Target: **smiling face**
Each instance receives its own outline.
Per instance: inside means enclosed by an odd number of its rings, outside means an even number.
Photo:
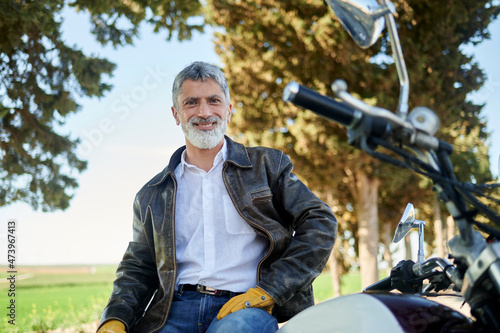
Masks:
[[[211,79],[205,81],[199,80],[195,81],[187,79],[182,84],[182,91],[179,96],[177,102],[178,108],[172,107],[173,115],[178,126],[180,124],[186,137],[187,142],[195,147],[202,149],[211,149],[222,143],[227,126],[230,120],[232,105],[225,100],[224,94],[218,83]]]

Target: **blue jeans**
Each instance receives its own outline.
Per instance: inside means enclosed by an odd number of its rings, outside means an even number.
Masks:
[[[269,333],[278,331],[277,320],[265,310],[257,308],[253,308],[243,309],[228,315],[220,320],[215,319],[222,306],[231,298],[206,294],[193,291],[185,291],[181,293],[176,292],[174,296],[169,315],[166,324],[159,333],[187,333],[191,332],[221,333],[229,332],[248,333]]]

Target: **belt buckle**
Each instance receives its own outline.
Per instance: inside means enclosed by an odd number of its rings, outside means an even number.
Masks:
[[[214,288],[208,287],[201,285],[197,285],[196,287],[198,292],[211,295],[217,295],[220,293],[219,290],[218,290]]]

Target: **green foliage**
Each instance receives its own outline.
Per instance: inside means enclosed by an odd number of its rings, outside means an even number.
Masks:
[[[70,169],[83,170],[86,165],[71,152],[71,148],[77,144],[68,137],[56,134],[51,129],[54,123],[78,109],[68,85],[76,84],[82,94],[102,96],[110,87],[100,81],[101,74],[110,74],[114,65],[101,59],[87,58],[79,51],[69,48],[62,43],[60,35],[60,22],[52,14],[61,10],[62,1],[40,2],[26,2],[2,1],[0,12],[0,95],[1,125],[0,139],[1,173],[0,206],[19,200],[27,201],[36,209],[41,203],[43,210],[55,207],[64,208],[68,206],[71,195],[70,190],[77,186],[74,178],[60,166],[62,160]]]
[[[115,65],[106,59],[87,55],[75,46],[69,46],[61,38],[62,11],[66,5],[66,0],[42,0],[38,1],[0,1],[0,207],[18,201],[26,202],[36,209],[40,208],[44,211],[67,208],[77,184],[75,174],[86,169],[86,162],[78,158],[75,153],[79,141],[57,132],[57,128],[65,123],[66,117],[80,110],[76,98],[101,97],[113,87],[104,78],[112,75]],[[169,41],[174,35],[180,40],[190,39],[193,31],[202,31],[204,23],[201,13],[201,2],[197,0],[177,0],[133,1],[109,0],[105,1],[77,0],[67,4],[77,10],[88,12],[92,25],[92,32],[100,43],[116,46],[132,43],[142,22],[150,23],[155,31],[167,30]]]
[[[103,44],[111,43],[115,46],[133,43],[134,38],[138,36],[138,28],[143,21],[151,24],[156,32],[166,29],[168,33],[167,40],[170,40],[175,34],[179,40],[186,40],[191,38],[193,31],[203,32],[204,21],[201,15],[202,3],[198,0],[134,0],[130,1],[114,0],[99,1],[93,0],[77,0],[69,3],[70,6],[74,7],[78,10],[88,11],[93,27],[92,33],[96,36],[97,40]]]

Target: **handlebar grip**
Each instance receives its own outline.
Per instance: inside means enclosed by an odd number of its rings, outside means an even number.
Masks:
[[[290,82],[285,88],[282,99],[287,102],[291,102],[294,104],[310,110],[319,115],[327,119],[342,125],[350,129],[354,129],[365,120],[365,128],[360,129],[367,137],[372,136],[380,138],[386,137],[391,130],[387,120],[377,117],[373,117],[365,115],[360,111],[354,110],[349,106],[332,98],[320,94],[311,89],[301,85],[296,82]]]
[[[363,292],[370,291],[390,291],[394,289],[392,286],[391,279],[391,277],[389,276],[367,287],[363,290]]]
[[[285,102],[291,102],[296,105],[303,107],[312,111],[321,116],[345,126],[349,127],[356,121],[355,111],[350,108],[346,105],[333,99],[318,93],[313,90],[303,86],[296,82],[291,82],[285,87],[282,98]]]

